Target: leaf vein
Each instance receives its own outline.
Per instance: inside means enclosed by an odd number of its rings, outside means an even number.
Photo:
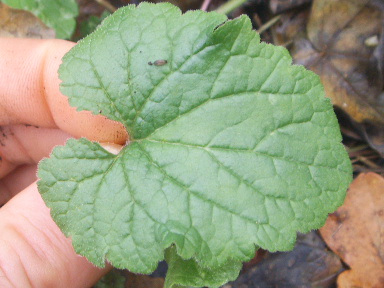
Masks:
[[[211,199],[205,197],[202,194],[192,190],[186,186],[186,185],[170,175],[162,168],[160,164],[155,161],[147,150],[140,144],[136,142],[146,156],[165,177],[175,184],[181,187],[187,192],[188,192],[198,198],[205,201],[210,203],[216,207],[230,214],[232,214],[242,219],[255,225],[259,224],[259,221],[248,217],[246,216],[237,214],[228,207],[227,207],[216,202]]]

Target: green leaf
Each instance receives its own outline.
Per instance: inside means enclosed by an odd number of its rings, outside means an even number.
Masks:
[[[56,222],[66,235],[72,238],[75,250],[100,267],[107,260],[117,267],[140,273],[150,273],[164,257],[164,250],[173,245],[181,259],[194,261],[202,269],[215,271],[229,263],[249,260],[254,255],[255,245],[271,251],[292,249],[297,231],[304,232],[321,227],[328,214],[341,205],[351,178],[351,164],[343,146],[336,117],[317,76],[301,66],[291,65],[291,58],[286,49],[260,42],[259,35],[253,31],[249,18],[243,16],[227,22],[224,15],[194,11],[182,15],[179,9],[169,3],[155,4],[142,3],[137,8],[131,5],[121,9],[106,19],[96,31],[81,41],[64,57],[59,73],[62,80],[61,91],[68,96],[71,105],[122,122],[130,133],[130,142],[115,156],[87,139],[69,140],[65,146],[55,148],[50,157],[40,162],[38,187]],[[234,273],[223,273],[223,283]],[[168,274],[169,279],[183,279]]]
[[[78,6],[76,0],[2,0],[2,2],[13,8],[18,9],[28,10],[36,16],[40,18],[46,25],[52,28],[56,31],[56,38],[69,39],[73,33],[76,25],[75,19],[78,14]]]
[[[172,247],[166,250],[165,257],[168,264],[168,270],[164,288],[191,287],[203,287],[207,286],[212,287],[219,287],[229,281],[234,280],[238,277],[240,269],[242,268],[242,262],[230,260],[223,265],[212,268],[201,267],[194,259],[183,260],[177,253],[175,247]]]

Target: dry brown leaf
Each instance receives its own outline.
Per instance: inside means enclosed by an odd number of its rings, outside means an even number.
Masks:
[[[270,253],[265,256],[262,261],[242,273],[236,281],[227,284],[222,288],[259,288],[272,287],[276,288],[299,287],[328,288],[333,286],[336,280],[337,275],[342,268],[340,258],[327,249],[323,241],[317,232],[312,231],[311,233],[305,235],[299,234],[297,242],[293,251],[285,252]]]
[[[308,20],[309,14],[309,9],[302,9],[300,10],[293,10],[295,11],[285,13],[280,15],[280,25],[275,27],[274,26],[275,31],[274,36],[275,34],[274,44],[276,45],[287,46],[291,44],[295,38],[301,37],[305,37],[306,33],[305,27]]]
[[[307,28],[307,38],[302,38],[295,41],[294,59],[296,63],[304,65],[319,74],[324,85],[327,96],[331,98],[333,103],[343,109],[357,122],[367,121],[378,124],[384,124],[384,99],[381,93],[383,88],[383,76],[382,72],[383,58],[382,24],[383,14],[374,1],[366,0],[314,0]]]
[[[38,18],[31,13],[27,11],[15,9],[11,8],[4,4],[0,3],[0,37],[5,38],[29,38],[48,39],[55,38],[55,32],[53,29],[49,28]]]
[[[351,269],[341,274],[338,279],[338,287],[343,288],[361,287],[362,288],[384,288],[384,178],[372,172],[371,173],[361,174],[352,183],[349,190],[344,204],[334,213],[329,216],[324,227],[320,229],[321,234],[328,246],[348,264]]]

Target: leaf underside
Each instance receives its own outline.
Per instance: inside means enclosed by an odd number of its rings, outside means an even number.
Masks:
[[[168,276],[168,288],[174,284],[218,286],[237,277],[241,261],[251,259],[257,246],[271,251],[292,249],[297,231],[304,232],[321,227],[328,214],[341,205],[351,178],[351,167],[348,156],[342,145],[338,124],[330,102],[326,99],[318,77],[301,66],[294,66],[286,49],[260,42],[259,35],[252,30],[250,19],[244,16],[229,21],[221,14],[192,11],[182,15],[179,9],[169,3],[155,4],[143,3],[136,7],[130,4],[106,19],[95,32],[81,41],[64,57],[58,74],[62,80],[61,91],[68,96],[71,105],[122,122],[130,134],[130,143],[117,155],[110,154],[98,144],[85,139],[69,140],[65,146],[55,148],[49,158],[39,164],[39,189],[56,222],[66,235],[72,238],[75,250],[98,266],[103,266],[106,259],[118,268],[125,268],[138,273],[150,273],[164,257],[164,250],[172,245],[172,262],[185,261],[185,266],[194,265],[199,272],[181,275],[179,270]],[[219,271],[221,275],[209,276],[209,271]]]
[[[69,39],[73,33],[76,25],[76,18],[78,14],[78,6],[76,0],[7,0],[3,0],[1,1],[13,8],[17,9],[21,9],[29,11],[39,18],[48,26],[52,28],[56,31],[56,37],[63,39]]]

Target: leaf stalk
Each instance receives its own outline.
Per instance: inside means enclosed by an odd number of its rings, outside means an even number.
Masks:
[[[225,3],[216,9],[216,12],[223,14],[228,14],[248,1],[249,0],[229,0],[229,1]]]

